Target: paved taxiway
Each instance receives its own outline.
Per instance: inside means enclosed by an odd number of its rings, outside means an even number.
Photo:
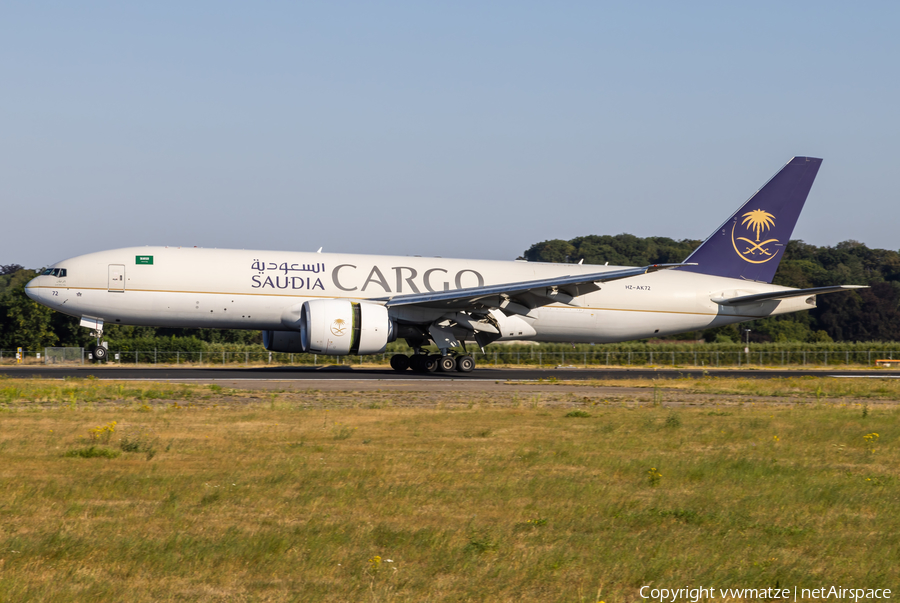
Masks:
[[[41,378],[52,379],[92,377],[107,380],[201,381],[367,381],[476,381],[533,381],[554,379],[558,380],[655,379],[701,378],[705,376],[731,378],[748,378],[765,379],[779,377],[818,376],[851,377],[900,378],[900,371],[880,369],[876,370],[842,370],[696,369],[623,369],[619,368],[559,369],[507,369],[480,368],[470,373],[444,373],[420,374],[409,371],[399,373],[389,369],[338,367],[322,367],[178,368],[172,367],[144,368],[98,366],[70,367],[24,367],[0,367],[0,374],[12,378]]]

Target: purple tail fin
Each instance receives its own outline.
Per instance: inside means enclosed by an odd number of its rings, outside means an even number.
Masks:
[[[794,157],[718,229],[705,240],[685,261],[696,262],[697,266],[677,268],[680,270],[760,282],[771,282],[823,159],[807,157]]]

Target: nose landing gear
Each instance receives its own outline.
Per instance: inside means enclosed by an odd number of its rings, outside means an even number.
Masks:
[[[85,317],[83,316],[80,322],[80,326],[92,329],[90,336],[96,338],[96,344],[89,347],[88,350],[91,355],[92,361],[97,363],[102,362],[108,359],[108,344],[102,340],[103,334],[103,319]]]
[[[99,341],[96,345],[91,347],[91,353],[93,357],[94,362],[100,363],[108,359],[108,351],[106,342]]]

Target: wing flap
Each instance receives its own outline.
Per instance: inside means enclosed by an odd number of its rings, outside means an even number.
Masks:
[[[546,299],[546,303],[567,303],[574,298],[566,290],[580,295],[599,288],[596,284],[637,276],[661,270],[694,264],[676,263],[674,264],[659,264],[640,267],[577,275],[572,275],[529,281],[525,281],[445,291],[402,295],[374,300],[384,302],[387,307],[410,305],[419,305],[438,308],[462,308],[470,306],[493,296],[513,296],[529,292],[540,298]]]

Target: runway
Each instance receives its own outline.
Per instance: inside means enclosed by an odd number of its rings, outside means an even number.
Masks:
[[[340,367],[321,367],[179,368],[172,367],[142,368],[99,366],[69,367],[0,367],[0,376],[12,378],[58,379],[91,377],[104,380],[193,381],[211,382],[216,381],[456,381],[529,381],[549,380],[570,381],[638,379],[671,379],[711,377],[767,379],[781,377],[823,376],[853,378],[900,378],[900,370],[873,369],[841,370],[816,369],[812,370],[730,369],[649,369],[641,368],[535,369],[479,368],[470,373],[438,373],[423,374],[406,371],[401,373],[388,369]]]

